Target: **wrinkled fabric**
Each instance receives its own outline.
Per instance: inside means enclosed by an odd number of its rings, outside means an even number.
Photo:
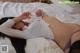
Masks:
[[[80,24],[80,19],[79,18],[80,18],[80,14],[71,14],[70,12],[74,11],[73,8],[68,5],[61,5],[56,3],[57,0],[56,1],[54,0],[53,1],[55,1],[55,3],[54,4],[39,3],[39,2],[35,2],[35,3],[13,3],[13,2],[0,2],[0,17],[14,17],[20,15],[22,12],[25,12],[28,11],[34,13],[37,9],[43,9],[45,11],[45,13],[50,16],[55,16],[57,19],[59,19],[60,21],[62,21],[62,22],[68,22],[68,23],[76,23],[76,24]],[[67,10],[67,8],[69,9]],[[75,10],[77,10],[76,8]],[[79,10],[79,9],[78,10]],[[79,11],[78,11],[79,12]]]
[[[26,53],[64,53],[60,48],[54,41],[46,39],[42,37],[41,38],[37,38],[33,39],[35,38],[31,39],[28,39],[27,41],[27,45],[25,49],[26,51]]]

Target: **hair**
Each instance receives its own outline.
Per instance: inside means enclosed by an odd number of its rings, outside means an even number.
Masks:
[[[39,2],[44,3],[51,4],[53,3],[49,0],[33,0],[30,2]]]
[[[42,3],[52,4],[53,3],[49,0],[41,0]]]

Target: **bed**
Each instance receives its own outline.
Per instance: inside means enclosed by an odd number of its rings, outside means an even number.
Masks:
[[[58,19],[62,21],[63,22],[67,22],[79,24],[80,22],[80,18],[79,14],[74,14],[76,15],[72,14],[71,14],[65,11],[67,10],[63,9],[65,8],[61,6],[56,4],[47,4],[38,2],[32,3],[20,3],[6,2],[0,2],[0,18],[1,16],[0,20],[2,17],[13,17],[17,16],[23,12],[30,11],[31,12],[35,12],[37,8],[38,9],[42,9],[50,16],[56,16],[57,18]],[[46,47],[52,49],[50,48],[54,47],[54,52],[52,50],[52,53],[60,53],[64,53],[55,42],[51,42],[51,44],[56,45],[54,46],[53,46],[46,43],[50,43],[49,42],[50,41],[43,38],[37,38],[33,39],[29,39],[28,41],[28,45],[27,43],[28,47],[25,48],[26,52],[29,51],[29,53],[33,53],[34,50],[36,51],[34,53],[47,53],[50,51],[47,49],[42,49]],[[5,42],[9,41],[9,43],[7,43],[7,44],[12,46],[9,40],[10,39],[5,39],[6,41]],[[41,42],[44,44],[39,46],[37,45],[36,47],[36,44],[40,44],[40,42]],[[13,48],[8,51],[14,51],[15,51],[13,47],[11,47]],[[35,46],[32,45],[30,45],[34,43],[32,42],[33,40],[35,42],[34,45]],[[35,47],[39,48],[37,49],[37,51]],[[0,42],[4,42],[2,41],[0,40]],[[44,51],[48,50],[47,51],[47,52]],[[13,52],[13,53],[17,53],[15,52]],[[29,49],[31,48],[32,50]],[[32,48],[31,46],[32,46],[33,46]],[[41,46],[41,50],[40,48]],[[10,52],[8,52],[10,53],[12,53]],[[61,52],[58,52],[59,51]]]

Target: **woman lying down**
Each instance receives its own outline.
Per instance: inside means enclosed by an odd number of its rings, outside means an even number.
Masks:
[[[44,11],[43,11],[39,9],[39,10],[36,11],[35,15],[33,15],[29,12],[24,13],[19,16],[9,20],[3,24],[1,25],[0,26],[0,32],[1,32],[13,37],[17,37],[27,39],[29,40],[27,42],[26,53],[64,53],[63,51],[64,51],[68,48],[66,47],[69,42],[71,39],[71,38],[73,35],[74,34],[79,31],[80,31],[80,26],[75,24],[73,24],[63,23],[58,20],[54,17],[50,17],[45,14]],[[29,22],[29,25],[27,25],[28,21],[26,24],[25,20],[26,18]],[[59,48],[61,48],[64,50],[62,51],[61,49]],[[33,38],[35,39],[32,39]]]

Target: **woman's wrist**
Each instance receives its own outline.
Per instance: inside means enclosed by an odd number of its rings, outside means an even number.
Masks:
[[[22,21],[21,20],[21,19],[17,17],[16,16],[13,20],[16,22]]]

